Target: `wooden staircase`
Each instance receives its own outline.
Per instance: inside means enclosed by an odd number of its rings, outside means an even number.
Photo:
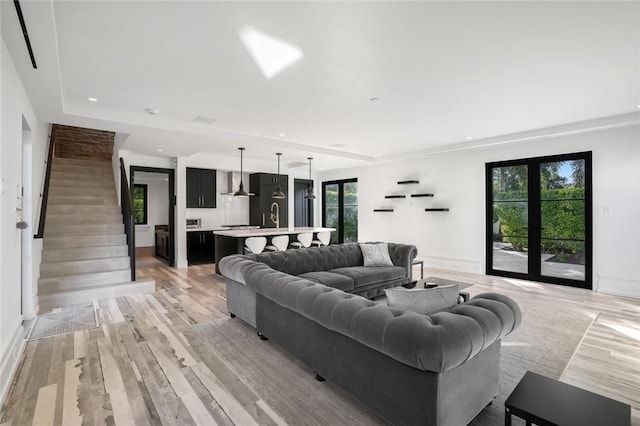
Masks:
[[[112,166],[110,162],[67,158],[53,158],[43,241],[42,259],[38,287],[38,302],[41,310],[99,299],[109,298],[131,294],[155,291],[155,280],[145,280],[131,281],[130,261],[121,212],[117,202]]]

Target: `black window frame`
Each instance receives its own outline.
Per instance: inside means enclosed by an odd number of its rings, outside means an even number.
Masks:
[[[132,195],[134,207],[134,217],[135,225],[148,225],[148,186],[149,185],[145,184],[133,183],[134,190]],[[136,188],[142,189],[143,195],[143,221],[141,222],[137,221],[136,214],[135,202],[136,196]]]
[[[338,227],[336,228],[337,238],[337,243],[340,244],[344,243],[344,184],[358,182],[358,178],[345,179],[328,181],[322,181],[322,226],[327,228],[326,219],[326,209],[325,211],[326,203],[326,186],[338,184]]]
[[[572,153],[485,163],[485,178],[486,214],[485,255],[486,259],[485,270],[486,275],[500,276],[589,289],[593,289],[593,198],[592,151]],[[553,162],[572,161],[570,160],[585,160],[585,281],[574,280],[542,274],[539,255],[528,256],[528,273],[523,273],[493,269],[493,185],[492,172],[493,168],[527,165],[528,169],[528,235],[529,253],[540,253],[540,241],[542,233],[540,211],[541,202],[540,191],[540,165],[544,163]]]

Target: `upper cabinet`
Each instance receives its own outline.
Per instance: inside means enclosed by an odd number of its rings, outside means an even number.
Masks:
[[[186,185],[187,189],[186,208],[216,208],[216,170],[193,168],[186,168]]]
[[[288,199],[289,195],[288,186],[288,175],[282,175],[263,173],[250,174],[250,189],[255,195],[250,198],[250,224],[267,228],[275,228],[276,211],[280,227],[288,227]],[[287,198],[283,199],[273,199],[272,194],[276,191],[279,181],[281,190],[285,194]],[[278,205],[275,208],[274,204]]]

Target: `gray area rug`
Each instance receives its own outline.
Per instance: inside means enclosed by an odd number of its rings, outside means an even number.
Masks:
[[[96,313],[92,302],[78,304],[59,308],[49,313],[38,316],[27,340],[30,341],[58,335],[97,327]]]
[[[309,368],[269,341],[264,342],[258,339],[254,329],[237,318],[212,321],[195,325],[194,329],[215,353],[220,358],[224,360],[238,378],[252,389],[290,424],[303,425],[318,425],[341,424],[360,425],[385,424],[384,420],[337,387],[328,382],[317,382]],[[535,298],[526,300],[517,300],[523,311],[523,322],[520,328],[503,340],[501,366],[500,391],[492,405],[486,408],[472,421],[471,425],[504,425],[504,402],[527,370],[559,379],[593,320],[576,308],[549,300]],[[513,425],[526,424],[514,417]],[[509,294],[515,298],[527,296]],[[385,299],[377,301],[386,303]]]

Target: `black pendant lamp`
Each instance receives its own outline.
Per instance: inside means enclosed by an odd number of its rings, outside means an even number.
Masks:
[[[313,192],[313,184],[311,176],[311,163],[312,157],[308,157],[309,163],[309,180],[311,181],[307,189],[307,193],[305,194],[304,198],[309,200],[316,199],[316,197]]]
[[[283,199],[287,196],[281,191],[280,182],[279,184],[280,174],[280,157],[283,153],[275,153],[278,157],[278,169],[277,186],[276,191],[272,194],[272,198],[277,199]]]
[[[244,190],[243,180],[242,182],[243,168],[243,151],[245,150],[244,146],[237,149],[240,150],[241,156],[241,170],[239,188],[234,194],[234,196],[246,196],[250,195]]]

